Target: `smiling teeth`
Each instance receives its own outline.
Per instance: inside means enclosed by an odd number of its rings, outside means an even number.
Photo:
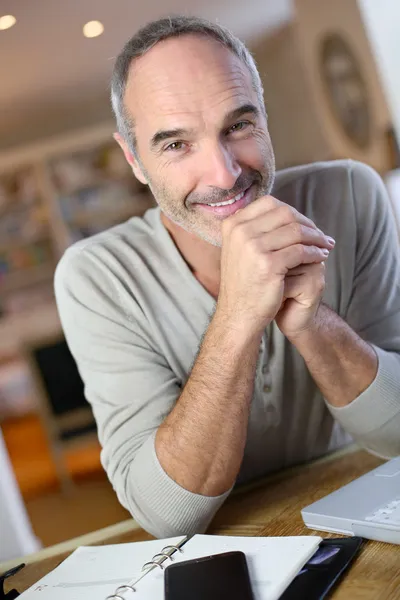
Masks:
[[[207,205],[214,207],[231,205],[239,200],[244,196],[245,192],[242,192],[233,198],[227,201],[218,203],[210,204]]]

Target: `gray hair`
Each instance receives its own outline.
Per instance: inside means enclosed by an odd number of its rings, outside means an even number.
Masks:
[[[115,115],[119,133],[128,144],[131,150],[136,154],[136,142],[133,119],[126,109],[124,100],[130,66],[133,60],[143,55],[159,42],[171,38],[187,34],[198,34],[208,36],[218,41],[240,59],[248,68],[252,77],[253,86],[259,97],[260,105],[264,110],[263,87],[254,59],[244,43],[231,33],[227,28],[198,17],[174,16],[153,21],[142,28],[126,43],[116,60],[113,71],[111,83],[111,98],[112,108]]]

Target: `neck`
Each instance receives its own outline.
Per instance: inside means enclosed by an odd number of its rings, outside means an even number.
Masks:
[[[208,292],[215,298],[217,298],[219,289],[220,277],[220,267],[221,249],[203,240],[197,236],[186,231],[172,221],[161,211],[161,219],[179,251],[191,270],[193,274]]]

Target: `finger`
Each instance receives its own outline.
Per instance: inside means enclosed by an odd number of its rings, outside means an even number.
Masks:
[[[247,212],[251,205],[241,210],[239,215],[235,214],[228,221],[232,220],[229,225],[235,226],[246,227],[247,237],[255,237],[263,233],[268,233],[286,225],[292,225],[293,228],[298,224],[314,229],[321,232],[317,227],[313,221],[293,208],[286,204],[280,202],[280,206],[271,209],[260,213],[257,216],[250,218]]]
[[[293,208],[286,205],[281,206],[264,213],[263,213],[253,220],[259,230],[265,233],[284,227],[285,225],[292,226],[299,224],[319,231],[317,227],[313,221]]]
[[[246,218],[252,219],[256,218],[261,214],[279,207],[283,205],[284,203],[278,199],[271,195],[266,195],[256,199],[244,208],[241,212],[243,217],[244,213],[246,216]]]
[[[295,277],[303,275],[310,273],[311,270],[315,268],[321,268],[324,272],[325,268],[325,262],[320,262],[322,263],[307,264],[303,264],[288,271],[286,277]]]
[[[261,234],[262,238],[262,244],[264,251],[268,252],[281,250],[292,245],[300,244],[312,246],[317,246],[331,250],[335,244],[330,239],[317,229],[306,226],[299,223],[291,223],[267,233]]]
[[[263,196],[250,204],[233,215],[239,222],[247,222],[252,220],[256,220],[260,223],[262,218],[263,228],[265,232],[270,231],[286,224],[297,221],[307,226],[317,228],[314,222],[291,206],[271,196]]]
[[[314,298],[320,296],[325,287],[325,271],[322,264],[313,264],[311,265],[306,265],[304,270],[301,274],[294,276],[286,277],[284,281],[284,290],[283,294],[285,299],[292,298],[297,298],[302,295],[305,298]]]
[[[329,250],[315,246],[312,246],[297,244],[283,249],[271,254],[276,261],[276,266],[277,272],[286,276],[289,270],[304,264],[323,263],[329,255]]]

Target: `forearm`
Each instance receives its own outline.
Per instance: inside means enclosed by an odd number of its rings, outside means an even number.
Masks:
[[[338,315],[322,304],[319,308],[313,325],[307,330],[290,339],[304,359],[311,374],[324,397],[332,406],[341,407],[349,404],[371,385],[377,373],[378,361],[374,349],[357,335]]]
[[[192,492],[209,496],[217,496],[228,490],[233,484],[237,476],[242,460],[246,438],[250,405],[253,393],[255,372],[261,335],[250,337],[234,328],[217,311],[209,327],[187,383],[175,406],[158,430],[155,444],[158,459],[163,468],[171,478],[184,488]]]

